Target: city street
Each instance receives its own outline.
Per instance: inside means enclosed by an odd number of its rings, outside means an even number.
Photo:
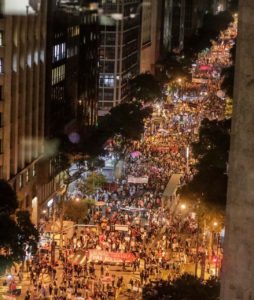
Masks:
[[[221,69],[231,64],[230,51],[237,33],[235,21],[228,30],[222,33],[218,41],[214,42],[212,48],[200,54],[192,69],[192,82],[187,83],[179,77],[177,89],[173,89],[166,102],[154,105],[154,116],[146,122],[146,128],[142,141],[133,143],[125,157],[125,176],[116,182],[116,188],[113,192],[102,188],[97,194],[98,204],[95,210],[89,214],[89,224],[85,227],[75,229],[73,235],[65,239],[64,245],[57,245],[53,256],[51,243],[36,257],[27,262],[21,278],[22,293],[20,297],[6,299],[57,299],[141,299],[142,287],[146,284],[163,280],[171,280],[186,272],[197,275],[206,279],[212,275],[218,275],[221,262],[212,260],[208,253],[211,247],[208,240],[200,234],[195,209],[178,202],[175,192],[177,188],[190,180],[195,172],[191,143],[197,140],[200,123],[205,118],[218,120],[225,117],[226,102],[221,87]],[[177,178],[173,188],[168,187],[167,196],[163,197],[165,190],[173,176]],[[213,242],[212,248],[217,249],[217,257],[221,260],[219,242]],[[21,280],[17,277],[8,279],[8,286]],[[114,178],[113,170],[105,170],[111,182]],[[41,224],[49,222],[44,215],[42,216]]]

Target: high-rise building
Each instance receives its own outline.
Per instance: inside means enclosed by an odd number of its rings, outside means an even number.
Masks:
[[[37,207],[38,198],[37,181],[37,163],[44,152],[44,120],[45,98],[45,60],[46,38],[46,16],[47,12],[46,1],[33,1],[33,8],[28,5],[24,8],[15,6],[16,1],[8,1],[0,8],[5,9],[1,14],[0,21],[0,178],[7,180],[12,184],[17,193],[21,208],[33,208],[32,214],[35,218]]]
[[[108,111],[110,108],[118,104],[122,101],[128,98],[129,94],[128,87],[128,80],[138,74],[140,65],[140,30],[141,26],[140,22],[141,6],[141,0],[124,0],[120,1],[112,0],[100,0],[99,2],[103,12],[100,18],[101,37],[100,54],[100,66],[99,89],[99,115],[101,115]]]
[[[162,0],[143,0],[142,5],[141,31],[141,42],[140,65],[140,73],[148,72],[154,74],[155,72],[155,63],[159,60],[160,56],[160,49],[161,41],[160,43],[161,35],[161,28],[162,4]]]
[[[162,53],[166,54],[165,53],[173,51],[177,53],[183,50],[185,41],[202,26],[202,20],[205,13],[213,9],[213,3],[209,0],[163,0],[163,6],[162,29]]]
[[[171,51],[172,29],[172,22],[173,4],[173,0],[162,0],[162,15],[161,22],[162,20],[161,40],[161,49],[162,55],[163,55],[168,52]]]
[[[51,209],[55,199],[58,198],[59,191],[62,187],[63,181],[59,173],[63,166],[56,165],[56,159],[57,149],[54,144],[55,138],[68,137],[71,142],[76,143],[79,139],[79,135],[84,133],[88,128],[95,125],[97,120],[98,90],[98,57],[99,51],[98,44],[99,40],[98,21],[98,17],[96,6],[91,3],[94,1],[80,1],[74,2],[52,0],[48,2],[47,19],[47,30],[46,81],[45,136],[49,141],[45,150],[45,155],[38,165],[39,169],[39,176],[38,184],[43,195],[40,205]]]
[[[61,182],[59,176],[55,176],[54,169],[48,154],[45,139],[57,136],[72,129],[83,130],[86,126],[95,125],[97,116],[98,56],[98,45],[99,37],[97,20],[98,16],[94,6],[88,0],[81,6],[71,6],[66,2],[64,6],[58,1],[21,0],[19,5],[15,6],[16,0],[6,0],[1,7],[0,22],[0,177],[10,182],[16,191],[22,209],[31,210],[33,222],[37,224],[39,208],[44,203],[52,203],[51,199],[57,191]]]
[[[98,15],[93,6],[90,6],[87,0],[85,5],[78,4],[77,6],[72,4],[54,0],[49,2],[48,13],[47,55],[47,68],[46,97],[47,101],[46,118],[48,121],[46,125],[46,133],[48,137],[54,137],[66,133],[71,130],[82,130],[87,126],[91,126],[95,125],[97,116],[98,78],[98,44],[99,40],[98,23]]]

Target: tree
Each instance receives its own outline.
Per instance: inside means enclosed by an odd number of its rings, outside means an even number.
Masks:
[[[34,226],[31,222],[29,212],[23,211],[19,211],[14,215],[15,211],[18,206],[17,199],[16,195],[11,186],[6,181],[0,180],[0,196],[1,194],[0,210],[0,274],[4,273],[7,268],[11,266],[14,262],[18,262],[23,261],[25,256],[26,248],[30,249],[33,253],[37,251],[38,233]]]
[[[117,135],[121,135],[121,140],[123,144],[127,144],[134,140],[139,140],[141,136],[144,131],[144,123],[145,119],[150,117],[152,112],[152,107],[143,107],[141,103],[137,101],[131,102],[125,102],[113,107],[107,115],[103,117],[97,128],[94,129],[87,140],[85,145],[86,151],[89,155],[101,155],[105,154],[105,145],[108,140],[113,138]]]
[[[88,176],[83,182],[83,180],[79,181],[78,186],[79,189],[83,195],[92,195],[99,189],[105,185],[107,181],[105,176],[101,173],[93,171]]]
[[[38,231],[34,225],[31,221],[30,217],[30,213],[27,211],[17,211],[16,216],[17,223],[19,230],[19,241],[21,245],[22,245],[24,250],[28,247],[30,254],[34,254],[36,253],[39,240],[39,235]]]
[[[159,75],[164,77],[162,77],[162,81],[168,82],[170,79],[170,83],[175,81],[179,78],[183,78],[186,80],[190,80],[191,78],[190,67],[191,69],[191,59],[182,53],[181,55],[177,55],[173,53],[168,53],[166,57],[162,62],[161,60],[162,69],[161,67],[162,74]]]
[[[229,98],[233,99],[234,78],[235,70],[235,63],[236,49],[236,45],[234,45],[230,51],[232,60],[232,65],[229,67],[222,70],[222,75],[223,79],[221,87],[226,93],[226,94]]]
[[[180,194],[184,197],[192,199],[200,199],[200,200],[225,209],[227,189],[227,166],[230,141],[230,132],[231,120],[227,119],[220,121],[210,121],[206,119],[202,121],[199,133],[199,141],[192,144],[193,155],[197,162],[195,166],[196,172],[192,180],[180,190]]]
[[[215,40],[218,38],[221,31],[224,31],[233,20],[232,14],[228,11],[222,11],[215,15],[211,13],[205,14],[203,20],[203,24],[201,28],[187,41],[185,49],[186,54],[193,57],[198,53],[207,48],[211,48],[211,40]]]
[[[77,223],[80,222],[84,222],[85,218],[86,219],[88,212],[88,211],[91,207],[95,205],[95,201],[90,199],[82,199],[78,201],[72,200],[67,200],[65,204],[65,217]]]
[[[234,13],[238,12],[239,0],[231,0],[229,3],[229,7],[230,11]]]
[[[150,107],[143,108],[141,104],[137,102],[130,103],[122,103],[119,105],[112,108],[110,112],[102,121],[98,127],[103,128],[108,131],[111,131],[111,137],[114,137],[114,135],[119,134],[126,140],[136,140],[140,139],[141,135],[144,131],[144,120],[149,117],[150,117],[152,110]]]
[[[5,181],[0,179],[0,203],[0,214],[4,213],[9,215],[14,213],[18,206],[17,198],[15,193],[11,186]]]
[[[154,102],[159,99],[163,97],[161,89],[158,83],[152,74],[144,73],[137,76],[131,80],[130,81],[131,97],[139,101],[146,102]]]
[[[158,283],[155,287],[150,285],[146,286],[143,290],[143,295],[142,299],[147,300],[154,300],[158,299],[165,300],[169,299],[170,300],[218,300],[219,298],[220,287],[219,282],[215,279],[211,279],[205,282],[200,279],[188,274],[185,274],[171,282],[162,281]]]

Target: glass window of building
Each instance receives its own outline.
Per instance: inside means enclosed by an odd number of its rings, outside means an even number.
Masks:
[[[36,172],[35,163],[32,167],[32,176],[35,176],[36,174]]]
[[[100,75],[100,86],[103,87],[103,86],[106,87],[114,87],[114,75],[110,75],[106,74],[104,75]]]
[[[0,58],[0,74],[4,72],[4,65],[3,58]]]
[[[52,70],[52,85],[54,85],[64,80],[65,78],[65,65],[62,65],[57,67]]]
[[[23,186],[23,174],[20,174],[19,179],[19,188],[22,188]]]
[[[4,31],[0,30],[0,46],[3,46],[3,32]]]
[[[26,178],[25,176],[26,179],[26,182],[29,182],[29,170],[27,170],[25,174]]]
[[[66,56],[66,43],[62,43],[60,44],[54,45],[53,48],[53,62],[56,62],[61,60],[65,58]]]

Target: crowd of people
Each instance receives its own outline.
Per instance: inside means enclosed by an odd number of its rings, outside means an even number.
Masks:
[[[155,108],[154,116],[146,122],[146,131],[141,141],[133,144],[125,158],[126,175],[122,180],[117,182],[117,188],[113,191],[106,190],[100,191],[98,199],[101,204],[91,212],[89,219],[89,226],[75,230],[71,238],[66,238],[63,246],[52,254],[52,248],[47,252],[40,252],[24,267],[29,281],[29,287],[26,292],[25,299],[81,299],[115,299],[122,289],[138,294],[142,291],[142,286],[152,280],[159,280],[165,273],[169,280],[181,273],[185,265],[196,263],[198,255],[202,258],[206,250],[206,245],[201,241],[199,246],[196,245],[197,222],[194,214],[184,213],[177,210],[173,212],[163,205],[163,195],[169,180],[173,174],[181,174],[180,184],[190,180],[195,170],[192,166],[193,158],[190,149],[190,144],[198,139],[198,129],[203,118],[222,118],[225,110],[225,101],[216,95],[221,80],[219,75],[223,66],[230,64],[229,50],[232,46],[231,40],[236,34],[235,25],[231,25],[228,34],[222,34],[220,38],[212,47],[198,58],[194,72],[196,77],[205,78],[210,81],[200,85],[195,83],[182,86],[171,95],[171,105],[165,104]],[[96,250],[111,253],[131,254],[132,259],[128,261],[123,258],[120,265],[112,266],[101,259],[92,259],[89,255],[90,250]],[[147,178],[147,182],[135,184],[128,181],[128,175],[137,178]],[[212,65],[212,69],[200,70],[201,65]],[[75,263],[74,256],[82,254],[82,259]],[[215,51],[221,51],[224,55],[216,56]]]

